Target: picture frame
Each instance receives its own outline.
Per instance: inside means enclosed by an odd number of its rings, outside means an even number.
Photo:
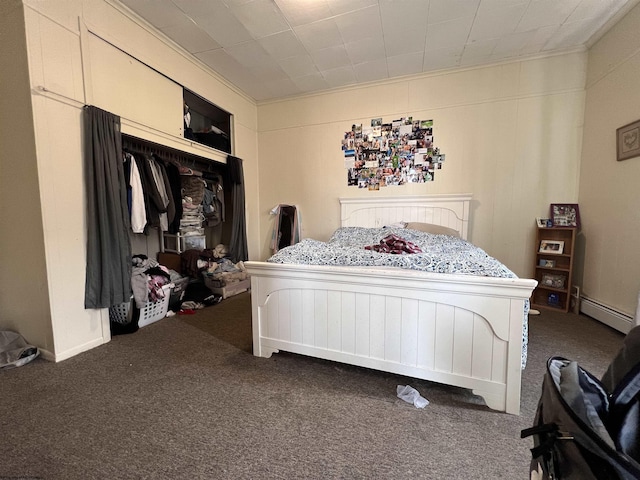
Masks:
[[[556,203],[550,205],[550,214],[552,221],[554,227],[580,228],[581,224],[579,208],[579,204],[573,204],[565,203],[567,204]]]
[[[566,275],[546,273],[542,275],[540,282],[541,286],[543,286],[558,289],[564,289],[566,284]]]
[[[556,254],[558,255],[563,253],[564,249],[564,241],[554,240],[541,240],[539,249],[539,253]]]
[[[536,217],[536,223],[538,228],[544,228],[553,226],[552,224],[552,220],[549,218]]]
[[[539,258],[539,266],[545,268],[555,268],[556,264],[556,261],[551,259],[545,259],[541,258],[540,260]]]
[[[640,120],[638,120],[621,127],[616,130],[616,145],[617,161],[620,161],[640,156]]]

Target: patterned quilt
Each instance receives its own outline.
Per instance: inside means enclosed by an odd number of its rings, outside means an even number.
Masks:
[[[507,267],[475,245],[459,238],[394,227],[382,228],[345,227],[337,229],[327,243],[311,239],[305,239],[295,245],[284,248],[267,260],[273,263],[285,263],[319,265],[396,267],[438,273],[463,274],[497,277],[517,277]],[[421,253],[399,255],[386,253],[365,249],[365,247],[380,244],[391,233],[420,247]]]
[[[462,239],[446,235],[433,234],[399,227],[367,228],[358,227],[342,227],[335,231],[327,243],[311,239],[303,239],[299,243],[283,248],[266,261],[273,263],[342,266],[363,266],[396,267],[427,272],[470,275],[506,278],[516,278],[516,275],[503,264],[489,255],[480,248]],[[422,253],[400,254],[392,254],[364,248],[368,246],[378,245],[391,233],[419,247]],[[529,301],[525,305],[523,325],[523,343],[522,368],[526,365],[528,329],[528,319]]]

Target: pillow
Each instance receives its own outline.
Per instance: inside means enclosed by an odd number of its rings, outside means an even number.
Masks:
[[[398,222],[390,224],[384,226],[383,228],[406,228],[406,222]]]
[[[454,229],[438,225],[426,223],[416,222],[409,222],[406,224],[406,228],[429,233],[436,234],[440,234],[447,235],[455,237],[461,237],[458,231]]]

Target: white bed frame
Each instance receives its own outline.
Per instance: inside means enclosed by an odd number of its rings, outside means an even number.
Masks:
[[[281,350],[471,389],[483,398],[490,408],[519,415],[521,382],[521,361],[524,306],[538,282],[534,280],[443,274],[373,267],[347,267],[280,264],[250,261],[244,263],[251,277],[253,355],[267,357]],[[467,239],[471,194],[341,199],[342,226],[376,227],[400,221],[427,222],[454,228]]]

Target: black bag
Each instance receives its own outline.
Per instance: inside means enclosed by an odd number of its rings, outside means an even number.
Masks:
[[[560,357],[551,357],[548,362],[533,427],[522,431],[520,437],[534,436],[534,447],[532,451],[531,478],[561,480],[616,479],[640,479],[640,327],[634,327],[625,340],[625,344],[600,381],[573,361]]]

